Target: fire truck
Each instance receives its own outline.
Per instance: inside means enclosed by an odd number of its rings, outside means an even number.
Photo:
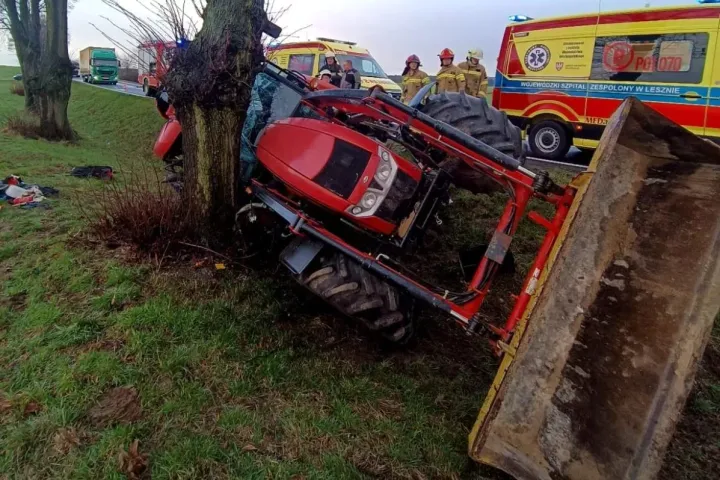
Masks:
[[[169,65],[170,58],[177,46],[176,42],[146,42],[138,46],[138,83],[142,85],[143,91],[146,96],[154,96],[162,81],[163,76],[167,73]]]

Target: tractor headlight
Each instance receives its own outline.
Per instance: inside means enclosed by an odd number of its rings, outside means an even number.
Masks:
[[[380,146],[378,150],[378,155],[380,159],[374,175],[374,184],[365,193],[357,205],[353,205],[348,208],[347,212],[357,217],[368,217],[374,215],[377,210],[385,198],[396,176],[398,167],[390,152]]]
[[[391,166],[386,164],[385,165],[381,165],[378,169],[376,174],[378,178],[381,182],[388,182],[386,181],[390,178],[392,171]]]
[[[392,156],[388,151],[381,147],[379,147],[378,153],[380,160],[374,176],[375,180],[379,182],[385,189],[392,181],[397,170],[397,166]]]
[[[362,198],[360,202],[361,207],[368,210],[372,209],[377,203],[378,198],[377,194],[372,191],[367,191]]]

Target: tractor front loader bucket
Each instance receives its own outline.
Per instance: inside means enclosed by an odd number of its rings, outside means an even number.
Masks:
[[[720,306],[720,148],[696,136],[632,98],[626,101],[610,120],[589,169],[572,181],[577,191],[573,205],[530,304],[506,351],[498,374],[470,437],[470,454],[474,459],[501,469],[519,479],[653,479],[661,466],[663,455],[692,384],[694,374]]]

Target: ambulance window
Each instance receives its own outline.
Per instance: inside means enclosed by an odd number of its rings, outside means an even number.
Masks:
[[[708,33],[689,33],[687,34],[641,35],[610,37],[598,37],[595,42],[591,79],[624,82],[647,82],[696,84],[701,82],[707,53]]]
[[[314,54],[300,54],[296,55],[289,55],[289,63],[288,70],[294,70],[305,75],[312,76],[314,67]]]

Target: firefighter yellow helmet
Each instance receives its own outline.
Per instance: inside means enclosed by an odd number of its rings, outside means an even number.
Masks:
[[[483,53],[482,49],[476,48],[478,49],[472,49],[468,51],[468,58],[470,59],[475,58],[479,61],[483,60]]]

